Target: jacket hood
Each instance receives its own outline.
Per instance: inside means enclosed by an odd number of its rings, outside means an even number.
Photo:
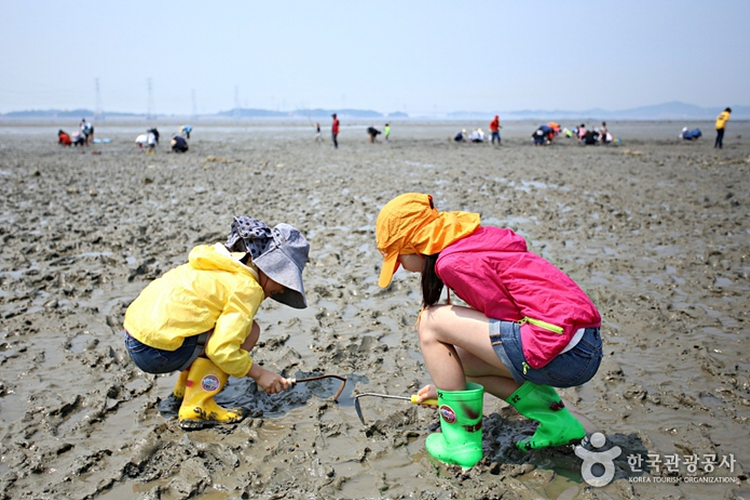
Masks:
[[[245,253],[232,253],[221,243],[217,243],[213,246],[205,245],[200,245],[192,249],[189,255],[189,262],[192,268],[203,270],[220,270],[238,273],[247,275],[257,281],[259,278],[257,271],[253,266],[247,266],[238,261],[240,258],[244,257]]]
[[[448,255],[454,252],[484,252],[488,251],[511,252],[527,252],[528,250],[525,239],[511,230],[488,226],[481,226],[469,236],[461,239],[450,245],[441,252],[441,256]]]

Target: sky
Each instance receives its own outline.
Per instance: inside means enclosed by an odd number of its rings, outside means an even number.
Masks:
[[[103,111],[185,115],[214,113],[240,107],[287,111],[298,109],[364,109],[387,113],[399,111],[412,115],[438,115],[452,111],[585,110],[592,109],[619,110],[674,101],[715,108],[750,104],[750,2],[744,0],[560,1],[399,1],[355,2],[333,1],[222,1],[79,2],[0,0],[0,44],[5,47],[0,65],[0,113],[37,109],[96,109],[99,102]]]

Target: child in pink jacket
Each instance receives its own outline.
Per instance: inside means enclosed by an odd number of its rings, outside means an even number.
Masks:
[[[543,258],[528,251],[524,239],[509,229],[481,226],[478,214],[463,212],[438,212],[430,195],[410,193],[396,197],[383,207],[376,222],[377,245],[384,257],[379,284],[387,288],[399,264],[409,271],[422,273],[423,308],[417,328],[426,366],[434,382],[419,391],[419,401],[438,397],[442,433],[429,436],[426,443],[427,451],[442,461],[471,467],[482,458],[481,431],[483,390],[507,401],[523,415],[539,422],[535,435],[515,443],[523,451],[567,444],[585,437],[584,427],[565,407],[554,388],[580,385],[591,379],[598,369],[602,355],[600,331],[601,318],[594,304],[571,278]],[[468,304],[469,308],[450,304],[451,292]],[[444,287],[448,288],[448,305],[437,305]]]

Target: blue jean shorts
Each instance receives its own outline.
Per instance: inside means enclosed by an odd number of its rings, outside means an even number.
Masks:
[[[520,331],[520,325],[516,322],[505,321],[490,319],[489,335],[494,349],[499,358],[512,374],[516,382],[530,381],[539,384],[562,388],[582,385],[590,380],[598,370],[602,357],[602,344],[599,327],[585,329],[583,336],[572,349],[555,357],[551,362],[539,369],[534,369],[529,366],[524,356]]]
[[[130,357],[139,369],[147,373],[159,374],[185,370],[197,359],[204,347],[208,336],[208,332],[184,338],[183,345],[173,351],[169,351],[151,347],[134,338],[126,330],[124,337],[126,349]]]

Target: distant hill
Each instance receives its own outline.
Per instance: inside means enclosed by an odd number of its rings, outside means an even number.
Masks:
[[[232,117],[237,118],[258,118],[281,117],[288,117],[290,113],[273,111],[269,110],[257,109],[236,108],[234,109],[217,113],[218,116]]]
[[[541,120],[564,119],[645,120],[713,120],[725,108],[721,107],[705,108],[676,101],[667,103],[613,111],[598,108],[581,111],[559,110],[529,110],[507,111],[500,112],[502,118],[509,120],[524,120],[537,119]],[[495,113],[491,111],[485,112],[471,112],[461,111],[448,114],[450,118],[462,119],[467,118],[486,118]],[[737,106],[729,105],[732,109],[732,118],[736,120],[750,120],[750,106]]]
[[[332,110],[316,108],[317,109],[299,109],[287,112],[274,111],[259,109],[236,108],[231,110],[219,112],[219,116],[242,118],[258,118],[291,117],[324,118],[330,118],[333,113],[336,113],[340,118],[344,117],[351,118],[379,118],[384,116],[377,111],[350,109]]]
[[[295,116],[321,118],[330,117],[335,112],[339,118],[345,117],[350,118],[380,118],[384,115],[376,111],[368,110],[346,109],[335,110],[317,108],[308,110],[303,109],[299,109],[290,113]]]
[[[468,119],[488,119],[495,114],[500,114],[502,120],[566,120],[570,119],[635,120],[713,120],[725,107],[706,108],[675,101],[666,103],[614,111],[597,108],[580,111],[531,109],[508,111],[490,109],[486,111],[454,111],[438,117],[424,116],[423,118],[443,118],[459,120]],[[327,119],[335,112],[340,118],[359,119],[406,119],[410,116],[402,112],[393,112],[386,115],[372,110],[344,109],[299,109],[291,111],[277,111],[248,108],[238,108],[213,114],[200,116],[208,117],[215,116],[240,119],[261,118],[294,118]],[[0,114],[0,118],[96,118],[95,113],[89,109],[59,110],[36,110],[18,111]],[[733,120],[750,120],[750,106],[731,105]],[[146,118],[144,114],[115,112],[104,112],[102,118]],[[159,118],[167,117],[161,114]]]
[[[0,114],[0,117],[9,118],[92,118],[96,116],[95,112],[87,109],[63,110],[58,110],[52,109],[50,110],[31,110],[11,112],[4,114]],[[142,115],[132,113],[110,112],[106,112],[104,116],[113,117],[137,117]]]

